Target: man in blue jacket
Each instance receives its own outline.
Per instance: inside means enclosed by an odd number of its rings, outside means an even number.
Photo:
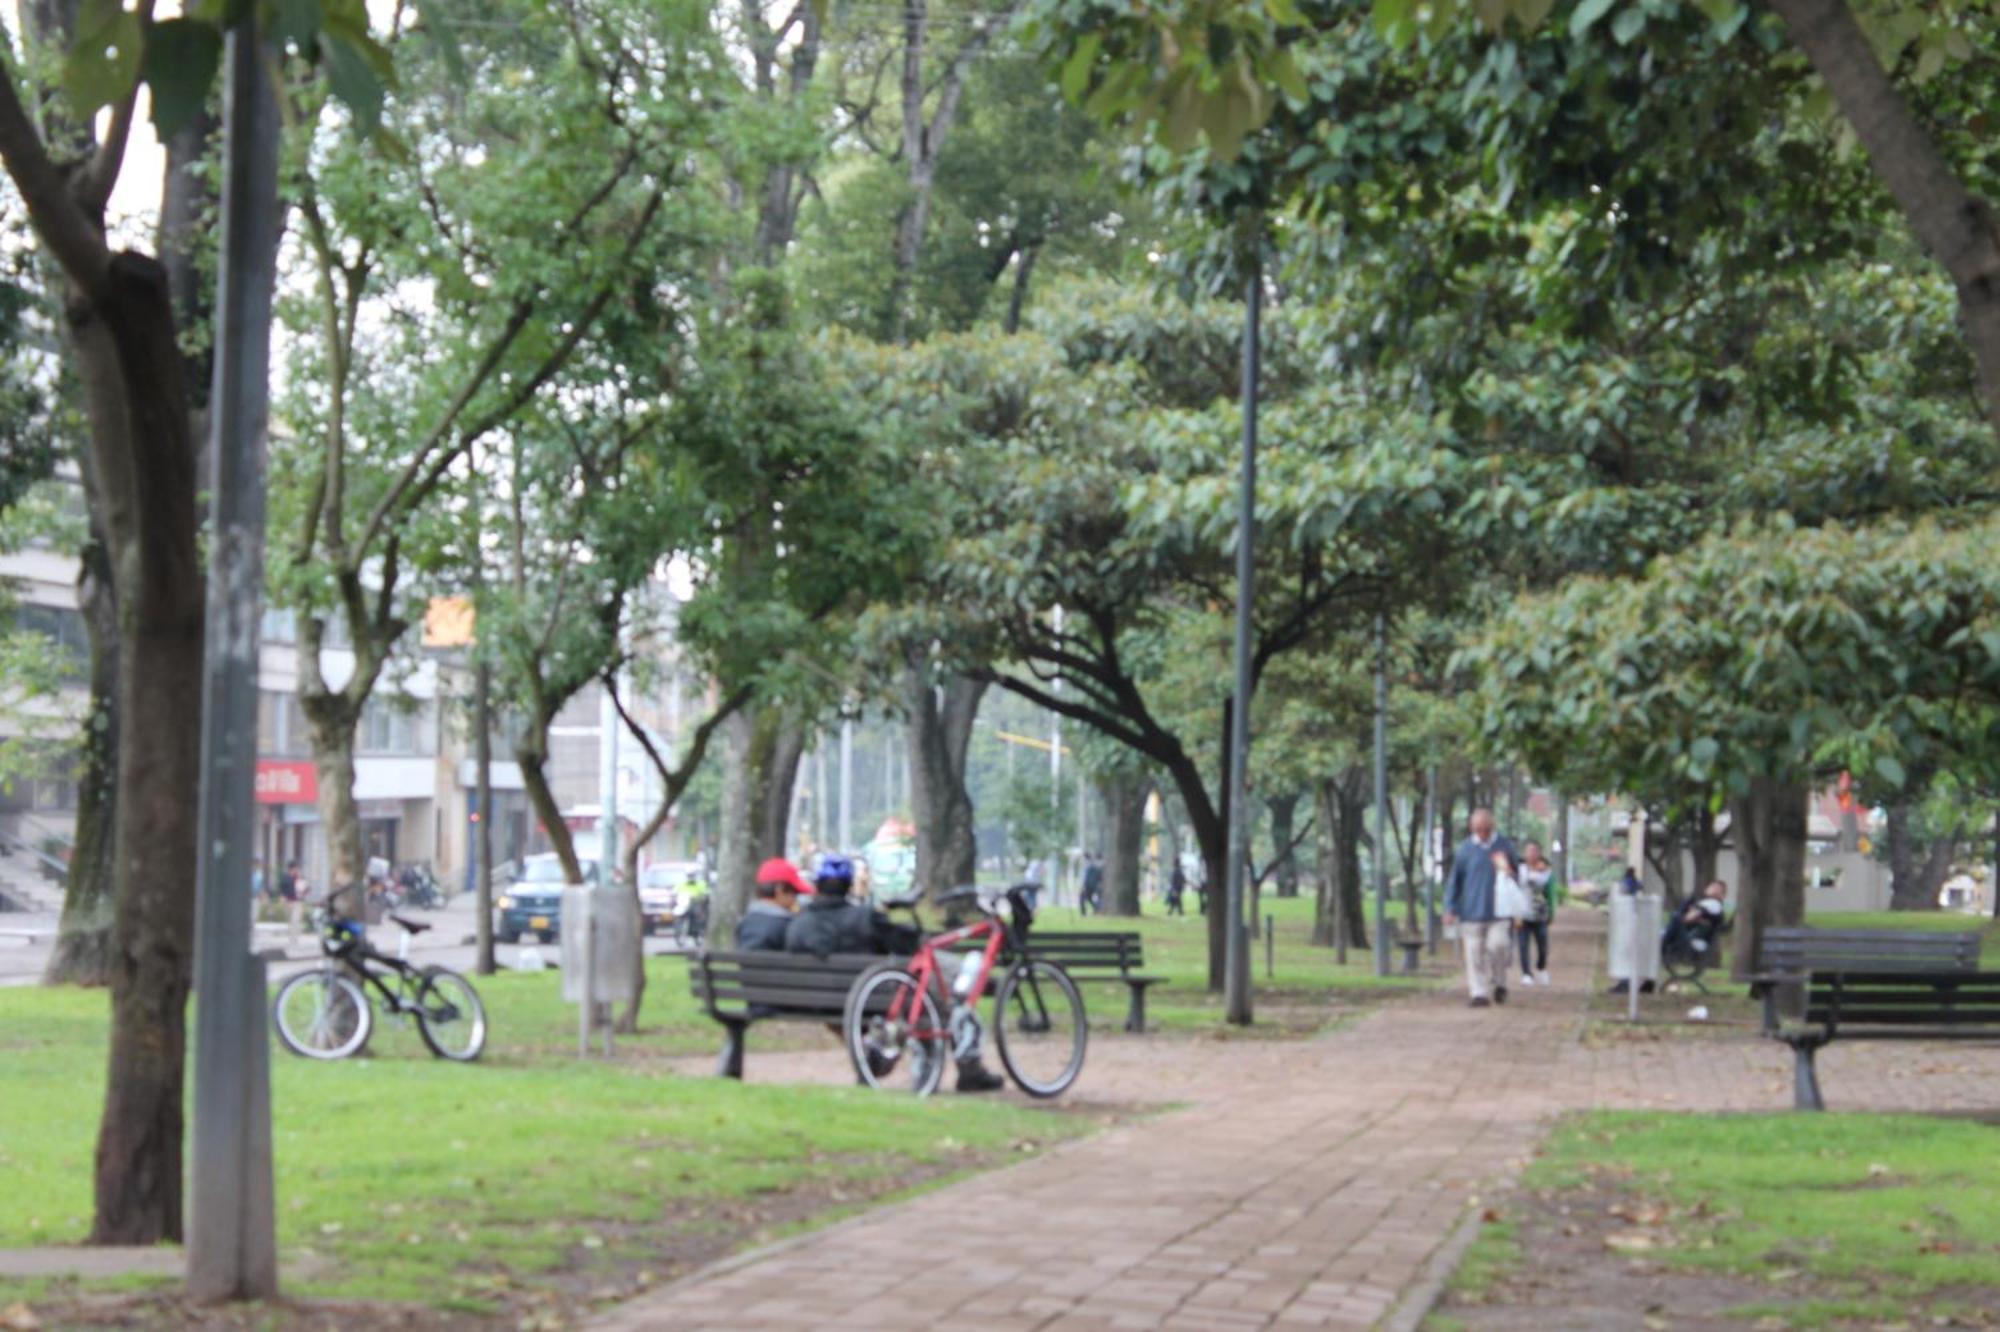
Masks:
[[[1496,911],[1494,853],[1499,850],[1518,865],[1518,858],[1510,841],[1498,833],[1491,809],[1474,809],[1470,821],[1470,837],[1457,848],[1447,881],[1444,923],[1457,925],[1465,963],[1470,1006],[1482,1008],[1507,1001],[1506,977],[1512,950],[1511,923]]]

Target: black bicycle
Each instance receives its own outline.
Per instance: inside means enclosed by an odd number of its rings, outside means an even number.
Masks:
[[[403,931],[397,956],[382,953],[367,941],[363,925],[318,909],[312,917],[326,958],[321,967],[294,975],[279,988],[273,1003],[274,1022],[283,1045],[299,1056],[327,1060],[350,1057],[364,1050],[374,1027],[374,1011],[366,987],[374,988],[385,1011],[399,1020],[413,1017],[425,1045],[438,1057],[467,1063],[480,1057],[487,1037],[487,1017],[475,989],[462,974],[442,966],[417,966],[407,959],[409,940],[431,926],[394,915],[388,918]]]

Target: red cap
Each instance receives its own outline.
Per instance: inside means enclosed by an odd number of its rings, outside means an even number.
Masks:
[[[813,894],[814,890],[803,878],[796,867],[789,860],[782,858],[772,858],[765,861],[758,869],[756,880],[759,884],[783,884],[789,886],[799,893],[807,895]]]

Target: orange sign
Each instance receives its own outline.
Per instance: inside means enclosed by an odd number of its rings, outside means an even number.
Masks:
[[[422,645],[427,648],[454,648],[468,646],[475,641],[476,613],[472,600],[467,597],[437,597],[429,600],[426,610]]]

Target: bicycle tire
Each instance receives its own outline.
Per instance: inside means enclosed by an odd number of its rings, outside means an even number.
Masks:
[[[1058,965],[1041,959],[1029,959],[1016,964],[1001,981],[996,996],[993,1027],[997,1052],[1007,1073],[1024,1092],[1039,1099],[1053,1098],[1068,1089],[1080,1074],[1087,1050],[1088,1024],[1083,998],[1072,977]],[[1030,1053],[1039,1051],[1063,1057],[1062,1066],[1050,1077],[1040,1066],[1029,1068]],[[1066,1053],[1060,1047],[1066,1038],[1070,1047]]]
[[[950,1047],[936,1000],[910,971],[895,965],[880,965],[861,974],[849,990],[842,1021],[842,1036],[860,1084],[875,1090],[907,1090],[920,1097],[932,1094],[941,1082]],[[886,1016],[900,997],[905,1012],[915,1011],[916,1019],[891,1024]],[[908,1086],[900,1089],[893,1085],[898,1070],[906,1070]]]
[[[360,985],[345,974],[323,967],[292,976],[279,987],[272,1005],[273,1025],[285,1047],[298,1056],[322,1060],[348,1058],[364,1050],[372,1031],[374,1011]],[[309,1006],[300,1011],[310,1022],[297,1029],[290,1015],[291,1001],[306,997]],[[318,994],[307,997],[316,988]]]
[[[483,1004],[470,981],[460,973],[442,966],[431,966],[423,970],[415,999],[415,1013],[421,1038],[435,1056],[457,1062],[471,1062],[478,1059],[486,1042],[488,1027]],[[446,1033],[465,1032],[463,1040],[455,1043],[440,1039],[439,1027]]]

